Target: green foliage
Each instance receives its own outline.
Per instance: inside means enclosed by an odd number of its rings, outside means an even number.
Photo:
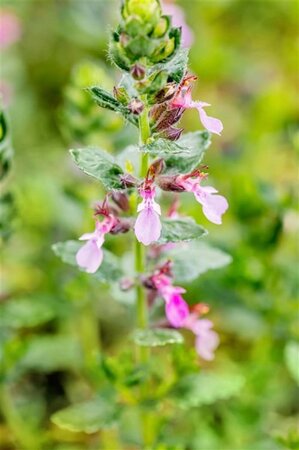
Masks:
[[[56,314],[52,304],[46,301],[48,299],[41,296],[40,299],[36,298],[23,298],[11,300],[0,305],[1,327],[10,327],[16,329],[36,327],[48,322],[54,318]]]
[[[98,281],[103,282],[117,281],[122,275],[122,272],[120,268],[118,258],[114,255],[108,250],[104,248],[104,255],[103,262],[97,272],[93,275]],[[60,257],[62,261],[73,266],[77,266],[75,255],[84,243],[77,241],[67,241],[65,242],[59,242],[53,245],[52,248],[55,254]]]
[[[69,150],[77,166],[84,172],[102,182],[105,188],[109,190],[115,190],[122,189],[123,185],[120,179],[120,175],[123,175],[123,171],[114,161],[113,157],[103,150],[95,148],[89,148],[85,149],[77,149]]]
[[[134,341],[137,345],[144,346],[153,347],[160,346],[164,346],[168,344],[181,344],[183,341],[183,337],[178,331],[170,329],[162,329],[156,328],[154,329],[146,329],[148,330],[139,329],[135,330],[133,337]]]
[[[13,152],[9,134],[7,120],[4,114],[4,111],[0,111],[0,180],[2,180],[6,175],[10,168]]]
[[[103,397],[77,404],[76,404],[59,411],[52,415],[51,419],[53,423],[61,428],[74,432],[83,432],[90,434],[102,429],[109,428],[115,425],[119,412],[119,408],[109,400]]]
[[[192,242],[192,244],[185,244],[182,246],[167,251],[167,255],[173,262],[173,269],[174,276],[177,282],[189,282],[195,279],[200,275],[211,269],[217,269],[225,266],[231,263],[232,259],[231,256],[226,253],[203,242]]]
[[[100,87],[94,86],[93,87],[87,88],[87,90],[95,101],[100,107],[108,109],[120,114],[126,119],[130,122],[135,125],[137,124],[137,120],[135,116],[130,112],[130,110],[108,92]]]
[[[190,218],[174,219],[170,219],[164,218],[161,220],[162,224],[162,232],[158,243],[164,244],[170,242],[186,242],[195,240],[200,238],[206,235],[207,231]]]
[[[49,373],[60,370],[74,370],[79,368],[82,364],[83,358],[82,352],[78,340],[66,335],[60,335],[46,335],[33,338],[27,343],[25,351],[19,362],[20,369],[23,371],[35,371]]]
[[[179,406],[184,409],[188,409],[192,407],[197,407],[203,405],[210,405],[220,400],[225,400],[240,393],[244,385],[245,380],[243,376],[237,373],[221,373],[203,372],[199,374],[189,375],[181,378],[173,390],[173,397]]]
[[[285,361],[287,366],[290,373],[293,378],[297,383],[299,386],[299,343],[290,341],[292,342],[288,342],[285,348]]]
[[[148,152],[150,155],[163,157],[166,165],[165,169],[165,173],[172,173],[176,174],[183,173],[187,173],[198,167],[204,156],[204,153],[211,144],[210,135],[207,131],[198,132],[185,133],[179,140],[175,142],[160,138],[142,147],[142,151]]]

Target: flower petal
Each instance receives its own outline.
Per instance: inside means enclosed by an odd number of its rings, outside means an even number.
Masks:
[[[187,304],[181,296],[177,294],[176,294],[171,297],[171,298],[166,304],[165,309],[166,315],[168,320],[172,326],[178,328],[183,326],[186,319],[189,315],[189,309]]]
[[[195,344],[196,350],[199,356],[208,361],[210,361],[214,359],[214,352],[217,347],[218,347],[219,343],[219,338],[218,334],[214,331],[213,330],[209,330],[209,331],[202,334],[199,334],[196,338]]]
[[[103,258],[103,253],[102,249],[98,247],[96,241],[90,239],[87,243],[80,248],[76,255],[77,264],[87,272],[90,273],[95,273],[101,265]]]
[[[223,129],[223,125],[221,121],[219,119],[211,117],[207,115],[203,108],[203,102],[195,102],[194,104],[197,109],[199,113],[200,119],[203,125],[206,129],[212,133],[214,133],[220,135]]]
[[[146,208],[140,212],[138,216],[134,226],[135,234],[139,242],[140,242],[147,246],[154,242],[158,240],[161,234],[161,224],[159,214],[151,208]]]
[[[202,203],[203,205],[203,212],[207,218],[209,220],[213,223],[217,224],[221,224],[222,222],[222,216],[228,208],[228,203],[224,196],[218,195],[208,195],[204,203]]]

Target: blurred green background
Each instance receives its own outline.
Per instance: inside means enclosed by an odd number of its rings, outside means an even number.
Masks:
[[[62,263],[50,249],[54,242],[76,238],[92,227],[91,205],[104,195],[99,186],[75,169],[67,150],[73,146],[97,144],[111,151],[118,151],[136,140],[135,130],[124,126],[121,118],[96,107],[81,88],[96,83],[110,90],[120,75],[107,60],[108,32],[118,21],[118,1],[36,0],[1,1],[1,9],[15,13],[20,21],[21,39],[3,50],[1,58],[1,83],[9,93],[6,103],[15,154],[11,173],[2,188],[15,197],[10,229],[3,223],[1,290],[1,320],[2,362],[0,446],[2,450],[42,449],[65,450],[139,448],[134,414],[126,418],[120,432],[122,444],[115,443],[113,432],[86,434],[61,431],[50,422],[49,416],[58,409],[86,397],[91,389],[97,389],[96,375],[89,367],[96,367],[99,343],[118,370],[125,370],[131,345],[127,335],[133,325],[130,301],[117,291],[114,301],[106,287]],[[190,55],[190,69],[199,76],[193,97],[212,103],[211,114],[224,122],[223,136],[215,137],[204,161],[209,167],[211,183],[229,199],[230,207],[221,227],[208,223],[191,196],[183,196],[184,208],[209,230],[208,240],[232,255],[234,261],[224,269],[206,273],[188,287],[187,297],[191,304],[203,300],[211,305],[210,315],[221,338],[215,361],[204,364],[212,374],[221,367],[233,369],[244,377],[244,386],[231,399],[192,409],[189,414],[159,410],[161,422],[158,449],[227,450],[275,450],[299,447],[298,343],[298,208],[298,90],[298,1],[241,0],[197,1],[178,1],[194,34],[194,41]],[[107,240],[107,246],[119,255],[129,248],[134,239],[126,237]],[[199,129],[198,113],[187,110],[183,122],[185,130]],[[155,358],[165,358],[170,349],[158,351]]]

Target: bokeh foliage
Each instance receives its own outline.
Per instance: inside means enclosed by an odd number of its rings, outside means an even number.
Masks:
[[[98,108],[81,88],[93,80],[111,90],[117,72],[106,61],[108,24],[116,24],[117,1],[41,1],[2,2],[2,6],[16,12],[22,21],[22,40],[5,51],[1,77],[12,83],[13,95],[8,111],[10,130],[15,151],[12,170],[5,180],[5,189],[14,199],[13,220],[2,249],[1,340],[2,371],[1,378],[2,424],[0,429],[1,447],[5,450],[20,449],[20,441],[25,449],[76,450],[102,448],[139,448],[138,419],[134,390],[147,375],[141,366],[136,369],[129,336],[133,321],[129,295],[117,291],[113,302],[106,287],[97,280],[62,264],[51,250],[53,242],[75,239],[90,226],[90,205],[102,195],[97,184],[82,176],[72,163],[67,148],[95,143],[115,152],[136,141],[135,128],[123,125],[121,119]],[[208,100],[224,123],[223,137],[215,140],[204,162],[213,168],[210,176],[231,203],[222,228],[203,222],[211,232],[208,240],[232,255],[233,261],[227,268],[202,274],[195,282],[187,284],[189,302],[207,301],[212,307],[211,315],[221,336],[221,345],[214,362],[206,364],[196,380],[185,378],[178,382],[169,404],[159,404],[159,398],[173,381],[172,362],[182,374],[193,370],[194,355],[177,346],[171,354],[167,346],[154,350],[155,359],[149,371],[159,389],[153,390],[152,403],[146,406],[152,412],[150,429],[158,431],[156,449],[232,450],[299,449],[298,414],[298,292],[298,217],[296,196],[299,140],[295,89],[297,62],[295,45],[298,23],[298,2],[225,0],[217,2],[185,1],[180,2],[196,38],[191,53],[191,68],[199,77],[197,97]],[[92,409],[96,427],[79,429],[91,434],[73,433],[74,424],[62,431],[50,419],[51,415],[69,404],[89,400],[101,388],[103,409]],[[122,388],[123,400],[128,406],[119,428],[115,426],[119,411],[109,409],[112,394],[106,378]],[[121,255],[133,244],[129,237],[108,240],[108,248]],[[182,193],[182,200],[191,215],[200,222],[205,221],[198,206]],[[191,131],[198,129],[198,116],[191,111],[186,113],[183,125]],[[101,427],[103,414],[111,427],[105,430]],[[184,409],[190,400],[192,407],[187,416]],[[105,359],[99,350],[105,348]]]

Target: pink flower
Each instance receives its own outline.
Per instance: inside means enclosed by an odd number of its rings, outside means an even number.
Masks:
[[[115,224],[115,218],[109,214],[102,222],[97,221],[95,231],[91,233],[85,233],[78,239],[87,241],[87,243],[80,248],[76,255],[77,264],[87,272],[90,273],[95,273],[101,265],[103,258],[103,253],[102,246],[104,242],[105,234],[109,233],[112,228]]]
[[[182,47],[189,47],[193,44],[194,37],[193,33],[189,26],[187,25],[184,12],[182,8],[177,5],[170,3],[166,3],[164,2],[162,7],[163,11],[166,15],[172,15],[172,25],[175,27],[182,27]]]
[[[0,48],[2,49],[6,48],[15,42],[20,39],[21,33],[21,27],[20,22],[17,16],[12,12],[2,10],[0,13]]]
[[[215,195],[218,191],[214,187],[210,186],[199,186],[202,179],[200,175],[194,178],[186,178],[186,176],[181,175],[177,177],[177,183],[182,186],[185,190],[189,192],[193,192],[196,199],[202,206],[204,215],[213,223],[218,224],[222,224],[222,216],[228,208],[228,203],[225,197],[220,195]]]
[[[192,101],[191,91],[192,87],[191,82],[197,78],[193,76],[187,76],[183,81],[175,96],[171,102],[171,106],[174,108],[182,108],[187,109],[194,108],[198,110],[199,116],[202,123],[205,128],[212,133],[220,135],[223,129],[223,123],[218,119],[208,116],[204,109],[205,106],[210,106],[210,104],[205,102],[197,101]]]
[[[198,319],[196,314],[190,314],[188,318],[186,319],[184,327],[190,329],[194,333],[196,337],[195,344],[196,350],[199,356],[200,356],[204,359],[209,361],[214,359],[214,350],[218,347],[219,343],[219,337],[217,333],[210,329],[213,327],[213,323],[206,319]]]
[[[147,246],[154,242],[158,240],[161,234],[161,224],[160,220],[161,210],[160,205],[156,203],[154,199],[155,193],[155,187],[147,187],[140,190],[140,194],[144,200],[138,205],[137,211],[139,214],[135,223],[134,229],[137,240]]]
[[[169,277],[160,273],[153,276],[152,279],[154,285],[163,299],[165,300],[165,308],[166,316],[169,322],[173,327],[177,328],[182,327],[186,320],[189,315],[189,308],[187,304],[180,294],[185,292],[184,288],[177,286],[173,286]]]

